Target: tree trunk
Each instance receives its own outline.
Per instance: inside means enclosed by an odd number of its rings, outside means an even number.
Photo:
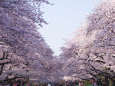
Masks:
[[[105,78],[106,86],[109,86],[109,83],[108,76],[105,76]]]

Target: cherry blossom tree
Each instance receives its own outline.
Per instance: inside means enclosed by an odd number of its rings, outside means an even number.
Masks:
[[[95,39],[93,41],[91,46],[90,47],[90,51],[87,53],[89,53],[88,56],[91,61],[90,61],[92,65],[91,66],[93,67],[90,67],[95,73],[109,77],[114,83],[115,77],[114,79],[115,75],[115,70],[114,66],[115,68],[114,61],[115,61],[114,54],[115,53],[114,50],[115,46],[114,48],[114,40],[115,42],[114,38],[115,34],[114,33],[115,25],[114,27],[115,23],[115,1],[113,0],[106,0],[104,1],[98,5],[96,9],[95,9],[93,14],[88,17],[89,23],[89,25],[87,29],[87,36],[94,37],[92,36],[95,32]]]
[[[88,73],[86,71],[86,63],[85,65],[86,61],[85,63],[84,60],[85,58],[86,60],[85,55],[84,51],[85,53],[85,48],[89,43],[91,41],[88,41],[85,35],[86,35],[86,29],[83,27],[78,30],[77,31],[77,35],[75,31],[75,37],[74,35],[73,39],[69,40],[66,46],[64,47],[62,47],[62,51],[63,51],[61,55],[60,56],[60,61],[62,61],[63,65],[62,70],[63,68],[64,74],[64,75],[63,79],[66,80],[70,80],[83,79],[87,79],[93,77]]]
[[[75,32],[75,35],[72,40],[70,40],[70,47],[66,49],[62,54],[66,62],[67,61],[68,61],[67,64],[71,64],[74,61],[78,61],[74,64],[77,66],[76,69],[74,65],[70,67],[67,66],[69,71],[71,72],[76,71],[80,71],[78,70],[82,68],[79,67],[82,66],[85,72],[81,71],[80,72],[86,75],[88,74],[88,78],[95,77],[97,78],[98,74],[99,75],[105,76],[107,83],[107,77],[113,81],[114,83],[115,77],[115,72],[114,66],[115,68],[114,62],[115,64],[114,51],[114,38],[115,20],[115,0],[104,0],[106,1],[102,1],[95,9],[91,15],[90,14],[85,24],[85,26],[83,25],[80,29]],[[79,77],[82,79],[82,78],[86,78],[84,75],[79,75]],[[71,47],[72,44],[73,45],[73,44],[77,47]],[[80,73],[75,72],[75,74],[79,74]],[[72,61],[74,55],[75,59],[73,60]],[[80,77],[80,76],[84,76],[83,77]],[[78,78],[78,75],[77,77],[75,78]],[[79,63],[81,64],[76,64]],[[73,73],[69,73],[71,74]],[[76,51],[73,51],[74,50]]]
[[[0,57],[0,80],[7,80],[14,79],[22,77],[39,80],[40,81],[44,80],[46,81],[50,80],[50,76],[52,67],[51,65],[54,58],[53,56],[53,52],[50,48],[45,42],[44,38],[42,37],[38,31],[40,25],[41,27],[42,25],[42,23],[46,23],[42,16],[43,13],[40,8],[42,3],[51,4],[46,0],[0,0]]]

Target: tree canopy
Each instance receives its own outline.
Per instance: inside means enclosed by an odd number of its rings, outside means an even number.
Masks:
[[[91,77],[97,78],[98,75],[107,76],[114,81],[115,81],[115,0],[106,0],[101,2],[88,17],[86,22],[76,31],[74,37],[67,42],[64,47],[60,48],[62,49],[62,53],[57,57],[54,56],[53,53],[52,49],[48,46],[44,39],[39,32],[39,27],[41,27],[43,23],[47,24],[43,17],[43,13],[41,10],[41,5],[42,3],[51,4],[46,0],[0,0],[0,81],[3,81],[18,78],[28,78],[31,80],[43,81],[45,82],[52,81],[56,81],[64,79],[65,80],[87,79],[93,78]]]

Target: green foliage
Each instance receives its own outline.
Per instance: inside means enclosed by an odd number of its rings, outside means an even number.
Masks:
[[[88,80],[87,82],[87,80],[83,82],[85,83],[83,84],[87,85],[91,85],[92,83],[92,82]]]

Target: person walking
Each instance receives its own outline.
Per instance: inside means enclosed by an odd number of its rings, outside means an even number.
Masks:
[[[49,86],[51,86],[51,84],[46,85]]]
[[[94,86],[97,86],[97,84],[95,80],[94,82]]]
[[[82,86],[82,82],[80,80],[79,85],[80,86]]]

